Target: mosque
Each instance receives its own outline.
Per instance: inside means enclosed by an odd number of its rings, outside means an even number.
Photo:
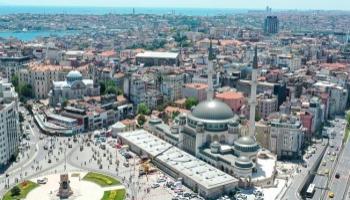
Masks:
[[[159,119],[151,119],[149,123],[152,133],[177,146],[181,149],[187,152],[225,172],[241,180],[241,183],[246,185],[254,182],[263,185],[272,184],[275,173],[276,160],[276,156],[264,149],[260,148],[255,139],[255,112],[251,113],[249,124],[249,134],[243,137],[240,117],[235,115],[229,106],[225,103],[219,100],[213,99],[213,87],[211,79],[212,69],[212,62],[210,61],[208,67],[208,95],[207,100],[192,108],[190,114],[180,114],[174,121],[173,125],[167,128]],[[252,91],[250,103],[250,108],[255,110],[255,99],[254,88],[256,94],[257,49],[255,53],[252,81]]]

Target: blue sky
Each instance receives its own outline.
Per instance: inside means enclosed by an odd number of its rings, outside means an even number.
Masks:
[[[24,5],[47,6],[88,6],[111,7],[168,7],[166,8],[175,7],[187,7],[194,8],[192,7],[205,8],[239,8],[264,9],[268,5],[273,8],[278,9],[316,9],[339,10],[350,10],[350,0],[0,0],[0,4],[7,5]]]

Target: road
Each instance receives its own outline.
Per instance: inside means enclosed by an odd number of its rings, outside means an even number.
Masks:
[[[344,133],[345,126],[344,124],[345,120],[341,118],[335,118],[337,119],[330,122],[334,124],[334,127],[329,127],[327,131],[330,134],[335,133],[334,138],[330,137],[326,152],[322,159],[322,161],[318,169],[312,184],[315,184],[315,193],[312,198],[307,198],[309,199],[320,200],[325,194],[327,190],[329,182],[331,177],[334,172],[334,170],[338,164],[339,154],[341,150]]]
[[[68,139],[63,137],[51,137],[45,136],[44,138],[40,139],[41,132],[32,119],[29,115],[25,115],[25,120],[24,124],[30,124],[30,140],[28,141],[29,145],[34,146],[36,150],[33,154],[27,157],[21,157],[20,161],[16,163],[5,171],[1,177],[0,175],[0,195],[4,193],[8,188],[14,185],[20,181],[24,179],[38,175],[44,172],[55,168],[58,166],[63,164],[65,159],[64,151],[66,151],[66,154],[70,154],[74,149],[74,145],[72,149],[67,148]],[[48,150],[44,150],[44,146],[48,144],[52,144],[56,145],[52,148],[51,154]],[[7,173],[9,176],[5,177]],[[28,120],[31,119],[31,122]],[[51,161],[49,164],[49,160]]]
[[[326,147],[322,145],[322,142],[315,144],[316,149],[314,154],[309,159],[304,161],[307,163],[307,168],[301,167],[299,173],[295,176],[293,178],[285,193],[283,194],[281,199],[283,200],[287,200],[296,199],[294,200],[300,199],[299,192],[299,190],[306,177],[306,175],[310,173],[311,167],[312,169],[315,165],[317,160],[321,157],[323,152]]]
[[[329,199],[340,200],[349,199],[348,192],[348,182],[350,177],[350,173],[349,169],[350,165],[350,143],[348,142],[344,144],[344,147],[342,152],[338,160],[338,164],[335,169],[333,174],[332,174],[329,186],[329,191],[333,192],[334,194],[334,198],[329,198],[328,193],[325,193],[324,198],[325,199]],[[339,173],[340,177],[338,178],[334,177],[336,173]]]

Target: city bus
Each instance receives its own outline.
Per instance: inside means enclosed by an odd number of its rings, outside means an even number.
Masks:
[[[306,192],[306,197],[308,198],[312,198],[315,192],[315,184],[310,184]]]

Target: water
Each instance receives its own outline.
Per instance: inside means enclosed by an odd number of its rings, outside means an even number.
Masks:
[[[84,15],[88,14],[101,15],[112,13],[113,14],[133,14],[133,8],[131,7],[68,7],[28,6],[8,6],[0,5],[0,15],[17,14],[23,13],[38,14],[77,14]],[[241,13],[245,13],[249,10],[243,9],[207,8],[208,9],[203,8],[135,8],[135,14],[151,14],[160,15],[174,13],[177,15],[198,16],[206,16],[227,15]],[[39,31],[17,32],[7,31],[9,32],[0,32],[0,37],[5,38],[14,37],[24,41],[29,41],[34,39],[38,37],[46,37],[52,35],[64,36],[65,35],[78,33],[75,31]]]
[[[35,6],[0,6],[0,15],[13,14],[23,13],[40,14],[93,14],[100,15],[112,13],[115,14],[133,14],[133,7],[55,7],[41,6],[43,7]],[[155,14],[159,15],[168,14],[175,12],[175,14],[193,16],[205,16],[226,15],[231,14],[244,13],[248,11],[247,9],[240,9],[218,8],[135,8],[135,14]]]
[[[48,31],[42,30],[44,31],[36,31],[18,32],[14,32],[10,31],[6,32],[0,32],[0,37],[3,38],[7,38],[5,39],[12,37],[25,41],[28,41],[36,39],[38,37],[45,37],[53,35],[60,36],[68,35],[77,34],[77,31]]]

